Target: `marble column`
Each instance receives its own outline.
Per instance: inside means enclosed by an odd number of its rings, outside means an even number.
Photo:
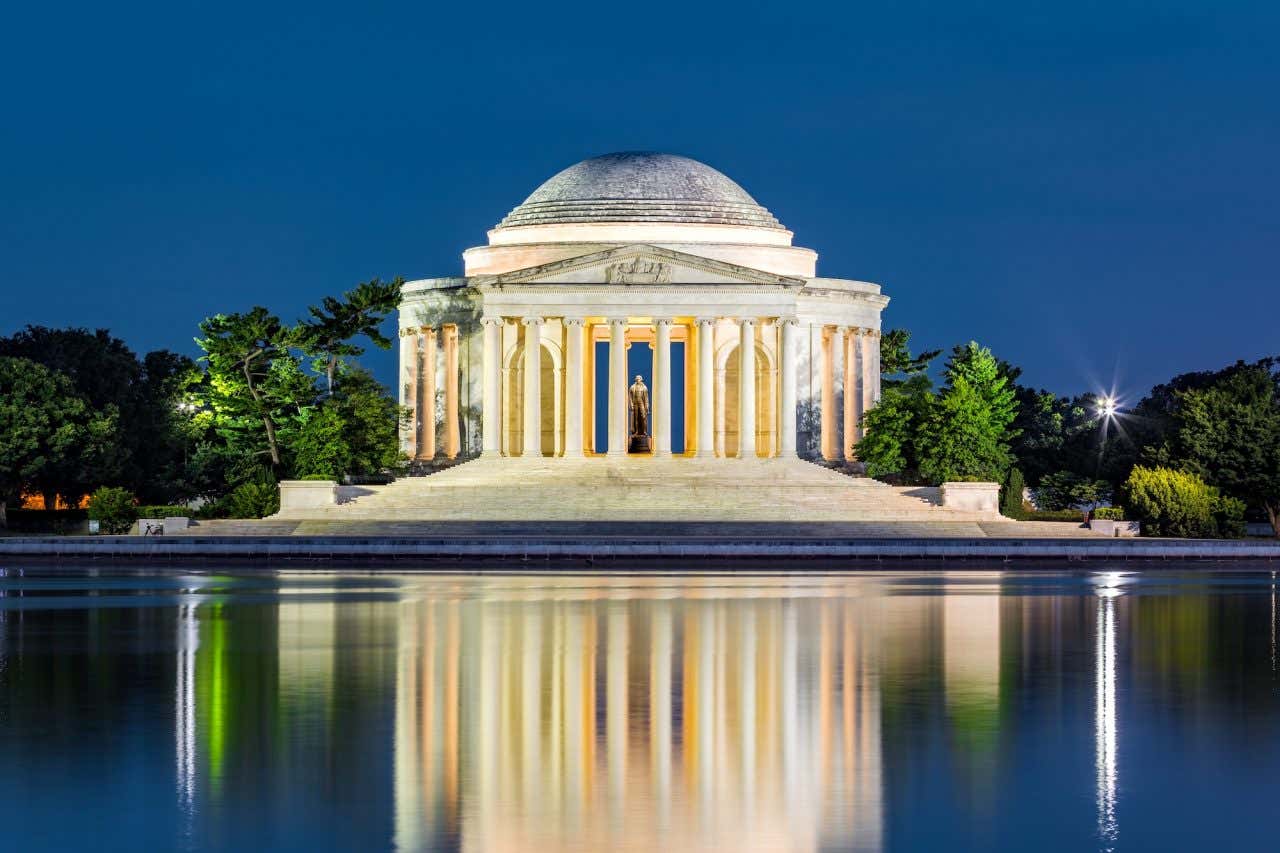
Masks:
[[[486,457],[495,457],[501,454],[501,347],[502,323],[500,318],[487,317],[482,320],[483,332],[482,455]]]
[[[833,349],[834,343],[829,330],[825,327],[820,330],[821,352],[820,444],[820,451],[823,458],[829,460],[834,458],[835,413],[834,406],[834,356]]]
[[[739,432],[739,458],[752,459],[756,457],[756,430],[755,321],[750,318],[744,318],[739,321],[740,332],[739,363],[739,397],[740,409],[738,422]]]
[[[828,356],[830,364],[831,390],[829,397],[824,394],[824,416],[830,416],[830,429],[829,440],[825,443],[824,458],[830,461],[835,461],[843,458],[842,427],[843,427],[842,406],[845,389],[845,342],[844,329],[840,327],[832,327],[830,334],[830,345]]]
[[[880,399],[880,373],[881,369],[880,354],[880,331],[867,328],[864,333],[863,341],[865,370],[864,407],[868,410],[873,407]]]
[[[436,440],[436,408],[437,386],[437,334],[435,328],[423,327],[420,331],[420,338],[422,342],[422,355],[420,415],[418,419],[418,459],[429,461],[434,459],[437,451]]]
[[[459,330],[457,325],[450,324],[443,327],[442,332],[444,340],[445,396],[444,456],[448,459],[453,460],[460,454],[460,399],[459,376]]]
[[[706,458],[715,457],[715,434],[713,393],[714,389],[714,334],[715,320],[710,318],[698,318],[696,322],[697,328],[697,373],[696,377],[697,393],[695,418],[697,427],[696,456]]]
[[[861,413],[861,394],[862,382],[861,361],[862,355],[860,330],[854,326],[845,330],[845,392],[843,400],[844,417],[843,440],[843,458],[847,461],[852,461],[856,458],[854,449],[857,439],[858,424]]]
[[[542,456],[541,391],[541,328],[544,320],[539,317],[524,317],[522,321],[525,339],[523,379],[524,393],[523,447],[522,455],[526,457],[538,457]]]
[[[671,319],[660,318],[655,320],[656,338],[655,361],[653,373],[655,386],[654,393],[654,404],[651,408],[656,457],[670,457],[672,452],[671,335]]]
[[[583,443],[584,343],[583,341],[584,325],[583,320],[579,318],[565,318],[561,321],[565,329],[566,342],[565,397],[565,424],[564,457],[583,457]]]
[[[608,320],[610,331],[608,399],[608,442],[607,455],[617,457],[626,455],[628,450],[627,399],[628,384],[627,379],[626,337],[627,320],[614,318]]]
[[[857,390],[855,402],[856,422],[852,438],[848,439],[848,443],[854,450],[850,458],[856,457],[856,445],[863,437],[862,418],[872,404],[871,389],[871,370],[872,358],[870,330],[859,328],[856,332],[855,342],[853,346],[856,364]]]
[[[798,321],[792,317],[781,320],[780,336],[781,362],[780,417],[780,457],[792,458],[797,455],[797,349]]]
[[[401,384],[400,405],[411,412],[411,420],[400,424],[400,438],[401,450],[412,459],[417,458],[417,425],[419,417],[418,398],[420,371],[419,337],[416,329],[401,329],[400,334],[400,364]]]

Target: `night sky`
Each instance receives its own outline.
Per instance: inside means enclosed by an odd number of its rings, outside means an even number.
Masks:
[[[0,334],[28,324],[106,326],[140,351],[165,347],[196,354],[192,340],[201,317],[263,304],[292,320],[311,302],[371,277],[459,275],[462,253],[548,176],[580,159],[615,150],[665,150],[703,160],[739,182],[819,255],[819,274],[880,282],[892,298],[884,326],[910,328],[920,346],[945,347],[973,337],[1026,369],[1024,381],[1068,394],[1112,385],[1133,396],[1175,373],[1279,352],[1280,170],[1280,7],[1273,3],[1188,2],[774,3],[325,3],[26,4],[8,7],[0,36]],[[385,381],[393,377],[394,352],[365,357]]]

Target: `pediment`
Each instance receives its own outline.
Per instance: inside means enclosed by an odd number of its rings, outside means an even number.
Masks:
[[[760,284],[803,286],[804,279],[789,277],[700,256],[645,244],[635,244],[586,254],[545,264],[512,271],[487,278],[487,282],[500,286],[518,284],[591,284],[659,286],[685,284]]]

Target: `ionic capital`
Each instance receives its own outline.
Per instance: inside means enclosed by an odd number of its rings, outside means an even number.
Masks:
[[[486,316],[481,318],[481,323],[486,326],[492,326],[501,327],[504,323],[504,319],[500,317]]]
[[[564,326],[571,328],[581,328],[584,324],[584,318],[566,317],[561,319],[561,321]]]
[[[622,326],[625,327],[628,323],[628,319],[624,317],[622,318],[613,317],[605,319],[607,324],[612,327]]]
[[[545,321],[541,316],[531,316],[529,317],[523,317],[520,322],[527,327],[535,327],[543,325]]]
[[[653,322],[654,322],[655,327],[665,327],[669,328],[673,322],[671,318],[655,318]]]
[[[701,327],[714,327],[718,322],[718,318],[710,317],[698,317],[694,319],[696,324]]]

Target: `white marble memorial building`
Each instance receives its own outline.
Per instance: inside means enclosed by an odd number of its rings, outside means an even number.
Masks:
[[[737,457],[797,457],[834,461],[855,459],[859,417],[878,398],[880,313],[889,301],[874,283],[817,276],[817,252],[793,245],[791,232],[734,181],[700,162],[668,154],[620,153],[585,160],[548,179],[489,232],[487,244],[464,251],[464,275],[408,282],[400,308],[400,399],[417,417],[402,433],[404,451],[419,461],[493,457],[562,457],[619,456],[628,453],[628,389],[635,375],[627,357],[632,347],[652,350],[650,454],[659,457]]]

